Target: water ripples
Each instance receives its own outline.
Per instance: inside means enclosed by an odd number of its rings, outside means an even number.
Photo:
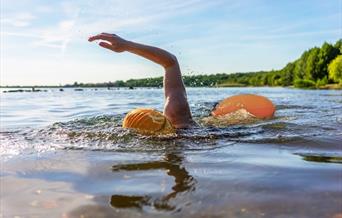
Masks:
[[[281,144],[312,137],[334,136],[342,132],[341,117],[337,111],[342,105],[334,100],[339,100],[342,92],[334,91],[311,91],[276,88],[252,88],[247,92],[266,95],[275,103],[277,110],[275,118],[270,120],[264,120],[218,128],[213,126],[204,125],[203,118],[208,117],[212,109],[218,101],[233,94],[247,93],[246,89],[237,88],[229,89],[188,89],[189,101],[194,118],[200,127],[179,131],[176,135],[164,137],[149,137],[138,135],[133,131],[121,128],[122,119],[128,111],[137,107],[149,107],[162,110],[163,94],[161,89],[127,90],[107,90],[76,92],[67,90],[61,94],[57,92],[35,93],[6,93],[1,95],[5,103],[1,105],[1,149],[0,154],[3,155],[59,149],[75,149],[113,151],[148,151],[163,150],[175,147],[180,147],[185,150],[212,149],[237,143],[266,143]],[[36,95],[28,101],[27,95]],[[320,102],[316,100],[323,97],[327,98]]]

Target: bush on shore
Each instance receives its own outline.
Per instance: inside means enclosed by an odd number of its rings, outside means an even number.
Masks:
[[[316,83],[314,81],[310,80],[300,79],[298,79],[294,81],[294,86],[297,88],[314,88],[316,87]]]

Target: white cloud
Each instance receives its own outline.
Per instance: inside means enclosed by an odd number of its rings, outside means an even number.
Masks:
[[[59,23],[58,25],[61,30],[67,31],[71,29],[74,25],[75,24],[75,20],[66,20],[59,22]]]
[[[65,1],[61,3],[62,9],[62,10],[64,14],[65,15],[69,17],[74,17],[74,18],[78,16],[78,13],[79,15],[81,5],[76,4],[70,1]]]
[[[24,13],[20,13],[9,15],[3,15],[1,18],[1,24],[3,25],[7,25],[15,27],[25,27],[30,26],[32,22],[36,17],[32,14],[27,12],[22,12]]]
[[[51,48],[55,48],[59,49],[62,53],[64,52],[68,44],[71,40],[73,35],[73,28],[75,24],[75,20],[63,20],[58,23],[55,27],[44,28],[32,30],[35,39],[32,43],[33,45],[38,46],[45,46]]]
[[[64,1],[60,3],[60,11],[67,20],[61,20],[54,24],[49,22],[49,26],[35,26],[29,29],[25,29],[25,34],[23,34],[21,29],[4,32],[1,34],[22,37],[28,37],[33,38],[31,44],[36,46],[40,46],[52,48],[56,48],[63,52],[65,51],[69,43],[73,40],[77,41],[86,39],[89,35],[101,32],[117,32],[122,30],[135,32],[139,33],[142,30],[146,29],[149,25],[158,24],[164,19],[178,16],[207,8],[222,1],[218,1],[214,3],[197,0],[181,1],[183,0],[165,1],[161,1],[153,0],[148,3],[141,1],[122,1],[100,2],[91,0],[87,2],[81,1]],[[11,23],[14,26],[18,27],[29,26],[31,21],[35,18],[33,15],[23,13],[17,16],[1,21],[7,24]],[[51,6],[41,6],[36,8],[36,11],[52,11]],[[43,16],[38,18],[42,20],[46,18]],[[53,5],[57,8],[57,5]]]
[[[35,10],[36,12],[41,13],[49,13],[53,12],[53,8],[49,6],[45,5],[38,5]]]

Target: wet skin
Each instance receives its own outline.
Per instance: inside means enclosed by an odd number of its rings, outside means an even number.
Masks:
[[[195,123],[192,119],[192,117],[187,99],[187,96],[184,84],[182,78],[181,72],[177,58],[172,54],[162,49],[155,47],[134,42],[126,40],[114,34],[102,33],[97,35],[89,37],[88,41],[93,42],[91,41],[102,40],[99,44],[102,47],[118,53],[126,51],[145,58],[158,64],[164,68],[165,72],[163,83],[165,99],[164,108],[164,114],[170,121],[175,128],[187,128],[191,126]]]

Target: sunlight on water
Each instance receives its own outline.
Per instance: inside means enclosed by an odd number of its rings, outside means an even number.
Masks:
[[[257,120],[246,112],[239,111],[222,120],[210,118],[210,111],[218,100],[230,95],[245,92],[245,89],[200,89],[189,89],[189,99],[195,119],[201,126],[190,130],[179,131],[175,136],[159,137],[149,137],[138,135],[133,131],[121,128],[123,117],[129,110],[138,107],[154,107],[160,110],[163,97],[156,101],[162,94],[162,90],[156,89],[146,89],[143,99],[153,98],[153,101],[141,99],[141,90],[86,90],[82,92],[76,92],[71,89],[61,93],[53,89],[45,93],[2,93],[3,103],[1,107],[2,124],[1,141],[1,155],[13,155],[25,152],[40,152],[52,149],[120,150],[158,150],[177,145],[189,149],[205,149],[220,146],[216,140],[224,140],[224,144],[238,142],[267,143],[282,143],[301,138],[314,136],[336,134],[341,131],[340,118],[336,111],[342,109],[341,104],[333,100],[341,97],[338,91],[308,91],[285,89],[274,89],[256,88],[249,91],[264,93],[273,100],[277,108],[275,118],[268,120]],[[324,95],[326,99],[325,105],[310,99],[318,97],[317,95]],[[152,105],[144,102],[152,102]],[[208,98],[213,100],[208,102]]]
[[[341,111],[341,91],[317,91],[276,88],[231,88],[227,89],[211,88],[189,88],[188,96],[194,119],[199,125],[191,129],[179,130],[175,135],[161,136],[142,136],[131,130],[122,128],[122,120],[127,112],[138,107],[147,107],[162,110],[163,94],[161,89],[112,90],[98,89],[86,89],[82,91],[66,90],[62,92],[55,90],[37,93],[1,93],[1,117],[0,150],[2,169],[0,176],[6,189],[1,192],[7,209],[4,213],[10,217],[23,216],[16,210],[20,207],[24,214],[38,215],[49,213],[53,216],[85,217],[168,217],[176,214],[180,217],[275,217],[281,213],[291,217],[303,213],[307,217],[332,215],[339,214],[341,190],[340,168],[342,161],[341,142],[342,138]],[[252,93],[265,95],[273,101],[277,109],[274,119],[258,120],[242,110],[221,120],[208,118],[211,110],[218,101],[228,96],[242,93]],[[10,193],[20,193],[19,199]]]

